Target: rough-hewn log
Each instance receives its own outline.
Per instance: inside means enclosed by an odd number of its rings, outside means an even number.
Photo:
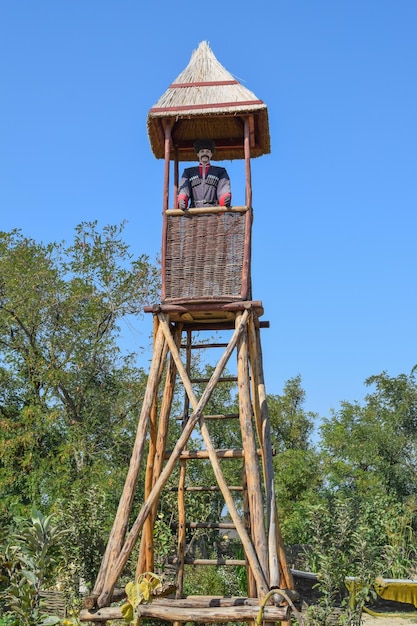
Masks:
[[[267,543],[264,522],[264,511],[262,495],[260,487],[261,483],[255,437],[252,420],[252,408],[250,395],[248,335],[246,327],[239,340],[237,360],[238,380],[239,413],[247,483],[247,495],[249,502],[249,511],[251,522],[251,530],[255,548],[266,580],[269,580],[269,569]],[[237,324],[240,316],[237,316]]]
[[[248,325],[249,350],[252,375],[253,408],[258,437],[264,453],[262,459],[262,463],[265,487],[266,509],[266,515],[268,534],[269,581],[271,586],[280,586],[280,571],[278,559],[278,552],[276,530],[277,514],[275,496],[273,464],[272,463],[270,428],[265,386],[263,376],[261,347],[259,335],[259,329],[256,329],[253,316]]]
[[[271,587],[279,586],[294,590],[294,581],[287,560],[279,523],[276,502],[274,482],[274,473],[272,459],[273,454],[270,431],[270,425],[263,369],[262,351],[259,326],[256,322],[256,313],[249,322],[249,331],[252,368],[253,374],[256,379],[256,390],[259,426],[259,437],[264,453],[264,475],[267,498],[267,510],[269,514],[268,529],[268,550],[270,562],[270,583]]]
[[[177,607],[174,603],[168,606],[159,603],[155,601],[149,604],[139,605],[138,612],[140,617],[158,619],[167,621],[215,623],[220,622],[246,622],[256,620],[261,606],[238,606],[201,608],[187,607]],[[82,610],[80,614],[81,621],[86,621],[97,622],[109,620],[123,619],[120,607],[105,607],[94,612],[86,610]],[[270,622],[277,622],[288,619],[289,615],[289,611],[288,607],[277,607],[269,605],[264,608],[263,620]]]
[[[154,468],[154,462],[156,451],[157,424],[158,410],[157,399],[158,401],[158,394],[155,394],[154,401],[151,410],[149,425],[149,450],[146,464],[145,485],[145,499],[149,494],[152,487]],[[136,573],[138,575],[143,571],[154,571],[153,524],[152,516],[149,516],[144,526],[142,534]],[[158,318],[154,316],[154,326],[153,341],[155,344],[158,326]],[[162,358],[162,362],[166,359]],[[161,369],[159,375],[161,377]]]

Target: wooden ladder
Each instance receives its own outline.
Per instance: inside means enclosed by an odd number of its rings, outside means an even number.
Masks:
[[[291,572],[287,563],[278,521],[275,497],[270,430],[262,363],[259,320],[257,303],[246,302],[227,307],[226,313],[200,310],[177,314],[164,311],[162,307],[154,307],[154,345],[152,361],[128,473],[116,516],[93,592],[86,602],[80,620],[103,624],[112,619],[120,619],[120,608],[110,606],[117,595],[115,587],[141,534],[136,574],[154,570],[155,557],[153,536],[159,498],[174,470],[179,467],[178,492],[177,555],[170,560],[176,567],[177,578],[175,598],[156,599],[150,604],[141,606],[139,615],[178,623],[192,621],[199,622],[254,621],[262,608],[264,621],[289,624],[294,586]],[[208,592],[206,596],[183,598],[185,568],[186,564],[245,566],[247,570],[247,598],[213,598]],[[186,531],[199,528],[234,530],[240,539],[245,559],[193,559],[186,556]],[[231,522],[188,522],[186,512],[186,494],[201,489],[221,493]],[[239,419],[242,448],[215,449],[207,423],[225,419]],[[237,384],[239,412],[235,414],[205,414],[207,404],[217,385],[233,382]],[[191,379],[191,351],[218,348],[224,350],[208,379]],[[167,437],[178,376],[185,392],[181,433],[172,451],[167,451]],[[186,485],[187,462],[208,458],[217,484],[206,486]],[[150,448],[147,455],[143,504],[129,531],[127,530],[147,436]],[[242,485],[228,486],[220,460],[242,458]],[[228,343],[193,343],[194,332],[203,330],[232,330]],[[237,377],[225,375],[227,363],[235,351],[237,360]],[[204,448],[200,450],[189,450],[197,425]],[[205,386],[200,398],[196,396],[194,389],[196,384]],[[237,493],[243,505],[237,506],[235,499]],[[185,359],[180,356],[185,350]]]

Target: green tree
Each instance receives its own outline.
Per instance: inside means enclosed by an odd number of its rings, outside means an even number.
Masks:
[[[304,411],[305,393],[301,385],[301,379],[299,375],[285,382],[283,395],[268,395],[268,405],[271,427],[271,439],[276,452],[274,459],[275,485],[279,514],[284,540],[289,544],[302,543],[308,540],[309,535],[308,522],[306,511],[311,504],[317,502],[318,496],[318,490],[322,482],[321,466],[319,455],[311,441],[311,437],[318,414]]]
[[[95,222],[77,226],[73,244],[58,243],[42,244],[27,238],[19,231],[0,232],[0,379],[3,384],[0,399],[0,490],[2,494],[0,514],[7,517],[11,511],[34,504],[50,507],[57,497],[65,495],[69,485],[80,482],[85,486],[103,479],[109,485],[118,483],[121,466],[125,467],[130,457],[131,437],[146,378],[144,372],[135,365],[134,355],[122,352],[119,344],[120,322],[128,316],[140,314],[144,305],[155,300],[158,283],[158,272],[145,255],[134,259],[122,239],[123,225],[98,228]]]
[[[366,384],[375,389],[367,395],[363,404],[343,402],[339,411],[333,413],[331,417],[323,422],[321,429],[322,440],[321,444],[324,455],[328,484],[330,489],[342,491],[350,495],[356,492],[368,498],[373,494],[385,493],[394,495],[401,502],[411,496],[417,497],[417,387],[414,368],[409,376],[402,374],[395,378],[391,377],[385,372],[367,379]]]

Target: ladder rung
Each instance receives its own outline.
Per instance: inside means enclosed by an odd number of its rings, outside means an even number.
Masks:
[[[184,488],[184,491],[193,492],[215,492],[220,491],[220,487],[218,486],[189,486]],[[242,491],[244,487],[240,486],[230,486],[227,488],[231,491]],[[177,492],[179,488],[177,487],[172,487],[170,490],[174,492]]]
[[[209,454],[207,450],[185,450],[181,452],[179,459],[184,460],[207,459],[209,458]],[[243,449],[219,449],[215,451],[218,458],[244,458],[245,454]],[[171,457],[172,451],[166,451],[164,455],[164,459],[167,460]],[[257,453],[257,457],[262,457],[262,450],[258,448]],[[276,452],[273,448],[271,454],[275,457]]]
[[[181,347],[183,349],[189,348],[190,349],[195,349],[216,348],[226,348],[228,345],[228,343],[211,343],[203,344],[205,343],[202,343],[198,344],[193,344],[189,346],[186,345],[188,344],[182,344]]]
[[[222,414],[204,415],[204,419],[207,420],[216,420],[231,419],[235,419],[239,418],[239,414],[237,413],[231,413],[229,414]]]
[[[216,529],[220,529],[227,530],[236,528],[233,523],[208,523],[190,522],[186,522],[185,527],[188,528],[199,528]],[[175,522],[171,524],[171,528],[176,529],[180,526]]]
[[[223,377],[219,378],[218,382],[237,382],[238,380],[237,376],[231,376],[229,377]],[[211,379],[212,378],[193,378],[192,380],[191,378],[191,383],[209,383]]]
[[[221,414],[205,415],[203,416],[205,420],[214,420],[231,419],[235,419],[239,418],[239,414],[237,413],[231,413],[229,414]],[[178,421],[183,421],[185,417],[181,416],[177,416],[175,419]]]
[[[206,459],[210,458],[207,450],[185,450],[181,453],[180,458],[182,460]],[[215,451],[218,458],[243,458],[245,454],[243,449],[219,449]],[[171,451],[166,451],[164,457],[165,460],[169,459],[171,455]],[[262,452],[259,448],[256,453],[260,457],[262,456]]]
[[[247,561],[240,559],[193,559],[189,557],[184,557],[184,564],[197,565],[223,565],[238,566],[240,565],[245,566]],[[178,564],[178,557],[171,557],[167,559],[169,564]]]

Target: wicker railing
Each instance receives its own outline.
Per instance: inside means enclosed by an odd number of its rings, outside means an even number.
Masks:
[[[168,210],[165,215],[163,250],[163,302],[186,302],[229,301],[250,299],[250,245],[251,211],[246,207],[234,207],[227,210],[223,207],[210,207],[206,209],[197,208],[186,211]]]

